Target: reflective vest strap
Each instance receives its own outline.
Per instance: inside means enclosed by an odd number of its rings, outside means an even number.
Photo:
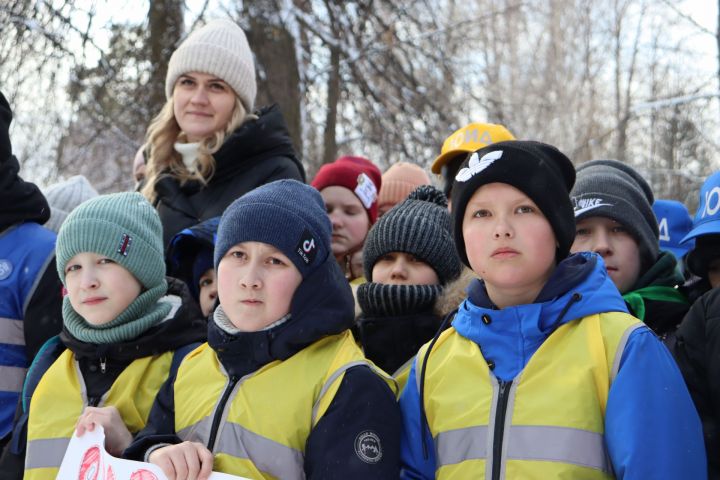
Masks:
[[[619,370],[622,357],[623,354],[631,333],[640,328],[645,324],[641,323],[636,323],[627,328],[623,334],[618,344],[613,362],[612,369],[610,375],[610,383],[612,384]]]
[[[206,416],[200,421],[177,432],[178,437],[184,441],[188,441],[199,442],[207,445],[209,441],[210,432],[212,425],[212,416]]]
[[[286,479],[304,479],[304,453],[264,437],[244,428],[240,425],[229,421],[223,428],[215,448],[215,454],[225,454],[238,458],[251,460],[258,470],[269,474],[277,478]]]
[[[447,465],[459,463],[463,461],[477,459],[483,459],[487,458],[488,432],[488,426],[476,426],[472,427],[440,432],[435,438],[437,468]]]
[[[506,437],[507,452],[506,456],[507,460],[525,460],[548,461],[571,464],[592,468],[610,473],[610,464],[605,448],[603,435],[599,433],[571,428],[548,426],[511,426]],[[463,462],[463,461],[488,458],[488,426],[475,426],[472,427],[441,432],[435,438],[438,468],[444,466]]]
[[[50,439],[40,439],[29,441],[27,445],[27,450],[25,462],[25,469],[44,468],[59,468],[61,464],[70,441],[70,438],[54,438]]]
[[[573,464],[596,469],[608,473],[610,472],[610,464],[605,447],[603,434],[595,432],[571,428],[551,426],[512,426],[507,437],[507,460],[533,460],[548,461]]]
[[[22,389],[22,387],[25,377],[26,369],[21,367],[4,366],[0,366],[0,391],[19,393]]]
[[[409,370],[414,362],[416,362],[416,358],[414,357],[412,358],[411,358],[407,361],[401,366],[397,369],[395,371],[392,375],[393,378],[397,378],[407,370],[409,371]],[[417,365],[416,367],[416,373],[417,371]]]
[[[24,329],[24,325],[22,320],[0,317],[0,343],[4,344],[24,346],[25,344]]]
[[[349,369],[356,366],[363,365],[368,365],[367,361],[361,360],[350,362],[342,366],[332,373],[325,383],[324,383],[318,396],[313,406],[312,413],[312,424],[314,427],[318,419],[318,412],[321,401],[326,393],[335,381]]]

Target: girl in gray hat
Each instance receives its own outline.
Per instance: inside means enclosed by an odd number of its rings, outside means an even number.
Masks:
[[[145,177],[139,191],[156,206],[162,221],[165,248],[176,233],[200,221],[220,215],[232,201],[258,186],[282,178],[304,180],[304,170],[295,152],[280,110],[276,105],[255,111],[256,85],[253,57],[244,32],[231,20],[215,20],[189,35],[171,56],[165,83],[167,102],[148,129],[144,149],[146,160]]]
[[[450,219],[445,194],[429,185],[423,185],[412,192],[409,197],[388,211],[371,229],[365,243],[363,253],[365,276],[368,281],[357,288],[357,299],[363,313],[357,319],[355,332],[368,358],[395,377],[402,386],[407,378],[411,361],[419,348],[433,337],[442,322],[442,314],[435,311],[435,303],[447,283],[457,278],[460,272],[460,261],[455,251],[450,228]]]

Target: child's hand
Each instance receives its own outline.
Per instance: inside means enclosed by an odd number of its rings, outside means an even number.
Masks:
[[[195,442],[189,442],[187,441],[180,444],[160,448],[152,452],[148,458],[149,462],[159,466],[163,471],[169,480],[207,480],[212,472],[213,462],[213,455],[203,444]]]
[[[93,431],[96,425],[100,425],[104,428],[105,436],[105,448],[111,455],[119,457],[132,441],[133,437],[125,425],[123,420],[115,406],[98,408],[96,407],[87,407],[79,418],[76,425],[76,431],[78,436],[82,436],[86,431]]]

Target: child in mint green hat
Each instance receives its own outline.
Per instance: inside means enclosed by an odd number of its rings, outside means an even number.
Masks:
[[[26,384],[22,415],[16,425],[13,442],[16,457],[25,457],[25,477],[34,479],[55,478],[69,441],[75,430],[80,435],[98,425],[104,426],[107,451],[117,456],[133,440],[133,435],[144,427],[156,394],[182,356],[205,339],[206,324],[200,311],[183,282],[165,277],[161,222],[155,210],[139,193],[121,193],[97,197],[84,203],[69,215],[59,231],[56,253],[58,273],[67,291],[63,304],[64,329],[57,340],[46,345],[32,366]],[[26,449],[19,439],[27,435]]]

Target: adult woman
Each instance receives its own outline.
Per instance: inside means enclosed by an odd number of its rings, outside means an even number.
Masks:
[[[164,246],[179,231],[209,218],[220,215],[231,202],[255,187],[282,178],[304,180],[304,170],[295,153],[285,123],[277,106],[264,108],[253,114],[256,91],[255,73],[252,55],[243,31],[230,20],[215,20],[193,33],[179,46],[170,59],[166,81],[167,102],[148,129],[145,147],[147,162],[144,182],[140,191],[156,206],[163,225]]]

